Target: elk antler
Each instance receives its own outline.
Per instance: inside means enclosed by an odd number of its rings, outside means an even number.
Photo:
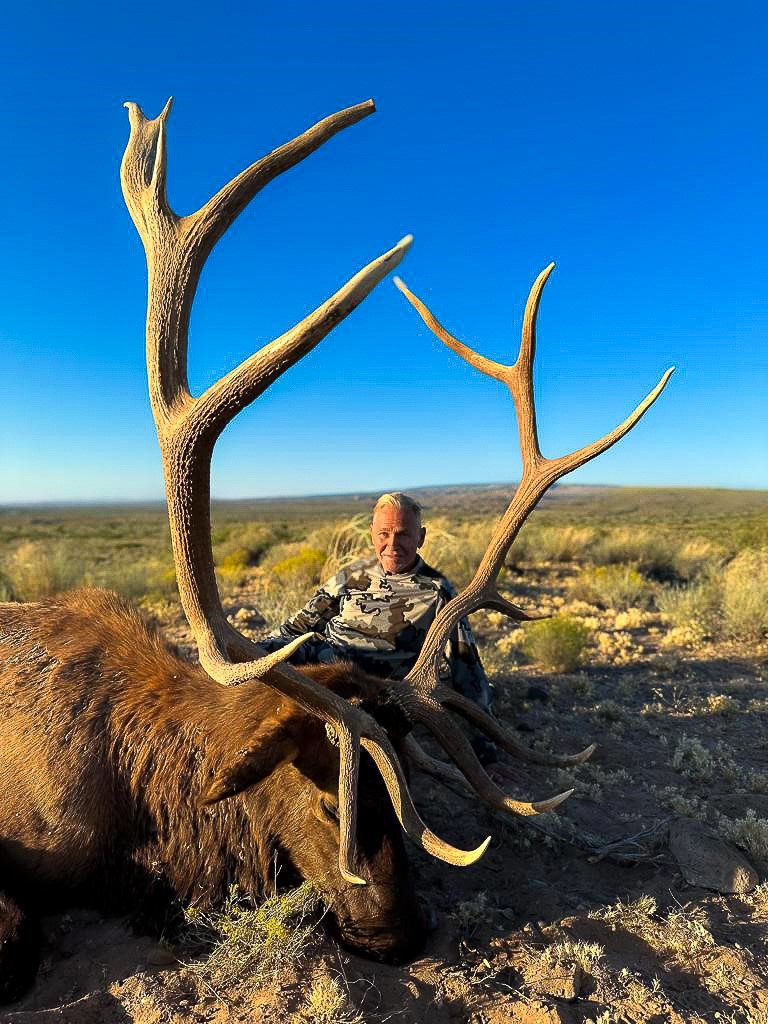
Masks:
[[[480,608],[494,608],[520,621],[533,617],[499,595],[497,578],[516,535],[546,490],[558,479],[602,453],[627,433],[657,399],[675,368],[668,369],[660,381],[624,422],[600,439],[568,455],[552,459],[543,457],[538,442],[532,375],[536,337],[536,321],[542,290],[554,267],[552,263],[536,278],[526,303],[519,354],[514,365],[499,364],[479,354],[451,335],[397,276],[393,280],[438,338],[480,372],[506,384],[511,392],[517,418],[523,467],[519,486],[493,534],[483,558],[468,586],[440,610],[429,630],[416,663],[403,682],[389,684],[389,690],[411,721],[424,723],[464,773],[479,796],[493,808],[520,813],[519,808],[489,778],[457,724],[443,711],[446,707],[457,711],[509,752],[538,763],[568,765],[585,761],[595,749],[594,744],[577,754],[568,756],[548,755],[530,750],[515,741],[490,715],[452,689],[439,683],[439,664],[446,641],[460,619]],[[434,774],[440,774],[440,764],[415,748],[413,737],[408,737],[411,757]],[[442,764],[444,778],[450,778],[454,769]],[[555,806],[569,794],[563,794],[548,803]]]
[[[267,655],[227,623],[216,585],[210,535],[210,461],[215,441],[232,418],[323,339],[338,322],[348,315],[401,259],[411,243],[410,235],[364,268],[298,324],[251,356],[195,399],[190,393],[187,378],[187,336],[191,307],[202,267],[217,240],[263,186],[307,156],[331,137],[374,111],[372,100],[331,115],[242,171],[195,213],[181,217],[172,212],[166,197],[166,123],[171,107],[171,99],[157,118],[148,120],[136,103],[128,103],[130,135],[121,166],[121,181],[126,204],[145,247],[148,270],[146,341],[150,398],[162,454],[171,533],[180,598],[199,650],[201,666],[214,680],[231,685],[258,678],[328,724],[338,736],[340,752],[339,802],[340,812],[339,872],[354,884],[366,884],[353,870],[356,828],[356,804],[360,747],[366,748],[380,771],[403,829],[428,852],[452,864],[469,865],[483,854],[489,839],[470,852],[457,849],[439,839],[422,822],[412,802],[401,765],[387,735],[371,716],[287,665],[279,664],[312,634],[305,635],[273,655]]]

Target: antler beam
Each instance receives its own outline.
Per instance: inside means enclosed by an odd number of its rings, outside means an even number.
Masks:
[[[411,720],[425,724],[449,754],[484,801],[498,810],[518,810],[487,775],[460,730],[443,712],[450,707],[487,734],[504,749],[527,760],[549,765],[572,765],[586,760],[595,749],[594,744],[571,756],[546,755],[524,748],[486,712],[448,687],[439,684],[439,663],[448,637],[461,619],[481,607],[499,609],[514,619],[523,620],[533,617],[502,597],[498,591],[498,577],[514,539],[544,493],[555,481],[599,455],[623,437],[640,419],[660,395],[675,368],[668,369],[659,382],[623,423],[601,438],[575,452],[552,459],[543,457],[539,446],[533,387],[533,366],[536,342],[536,320],[543,289],[555,265],[551,264],[541,272],[532,286],[525,308],[520,349],[514,365],[500,364],[478,353],[449,333],[419,298],[396,276],[394,282],[436,336],[478,371],[505,384],[511,392],[518,425],[522,463],[521,481],[493,536],[469,586],[442,608],[431,625],[414,667],[402,683],[390,684],[390,689]],[[569,794],[562,794],[548,802],[553,807]],[[426,757],[421,751],[416,758]]]
[[[234,685],[258,678],[331,726],[339,738],[340,874],[352,884],[366,884],[353,870],[360,745],[366,748],[380,770],[403,829],[434,856],[455,864],[470,864],[483,854],[487,841],[474,850],[462,851],[443,842],[423,824],[412,802],[402,767],[385,731],[370,716],[282,662],[310,634],[269,657],[226,622],[216,585],[210,535],[210,460],[216,439],[234,416],[323,339],[399,263],[411,243],[410,235],[367,265],[311,314],[238,366],[196,399],[190,393],[187,378],[187,335],[191,308],[202,267],[214,244],[257,192],[276,176],[299,162],[338,132],[375,111],[372,100],[333,114],[255,163],[233,179],[195,213],[181,217],[173,212],[166,197],[166,124],[171,108],[170,99],[159,116],[150,121],[135,103],[128,103],[130,134],[120,171],[124,197],[147,254],[148,280],[146,343],[150,398],[162,454],[172,540],[180,598],[199,650],[201,665],[215,681]]]

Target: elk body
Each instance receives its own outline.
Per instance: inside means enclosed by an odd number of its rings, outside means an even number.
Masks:
[[[299,671],[285,662],[307,636],[268,656],[227,621],[217,590],[210,537],[210,462],[215,441],[234,416],[325,337],[403,259],[410,237],[369,264],[313,312],[195,398],[187,384],[187,331],[195,289],[206,258],[227,227],[261,188],[338,132],[374,111],[371,101],[332,115],[246,169],[193,214],[178,217],[166,199],[166,125],[171,103],[153,121],[129,103],[130,136],[120,172],[125,200],[145,248],[148,269],[147,356],[150,398],[163,460],[170,528],[180,599],[197,644],[201,666],[195,668],[176,658],[116,595],[88,591],[36,605],[0,605],[0,991],[7,999],[32,978],[34,927],[24,901],[85,897],[141,916],[142,907],[219,899],[233,879],[253,895],[262,891],[275,851],[290,872],[317,883],[346,942],[375,956],[401,960],[415,953],[423,940],[421,917],[409,877],[399,826],[425,851],[450,864],[467,866],[481,857],[490,839],[467,851],[443,842],[421,819],[410,796],[405,761],[454,784],[459,781],[495,810],[527,815],[554,810],[570,793],[531,803],[505,795],[486,773],[450,712],[470,721],[510,754],[540,764],[568,766],[589,758],[594,746],[570,756],[527,750],[492,717],[439,681],[440,654],[459,619],[482,607],[497,609],[518,620],[532,617],[499,594],[498,577],[514,538],[549,485],[617,442],[641,417],[662,391],[671,370],[620,427],[576,452],[549,460],[539,450],[532,384],[536,314],[551,267],[538,276],[526,304],[519,358],[509,367],[481,356],[450,335],[401,281],[397,284],[438,337],[479,371],[508,385],[517,415],[523,462],[521,481],[470,584],[436,614],[414,667],[402,682],[376,680],[347,666]],[[427,755],[408,731],[417,723],[426,727],[457,767]]]
[[[343,942],[368,955],[398,961],[417,954],[423,942],[421,914],[410,878],[402,835],[377,772],[366,764],[358,814],[359,860],[370,884],[358,887],[341,878],[336,866],[339,839],[337,798],[338,754],[320,720],[266,688],[214,686],[202,670],[178,658],[132,607],[116,594],[90,589],[36,604],[0,606],[0,867],[0,995],[12,998],[36,970],[34,917],[39,910],[81,902],[128,916],[155,931],[168,926],[181,905],[209,906],[224,898],[231,883],[256,897],[274,882],[276,867],[282,880],[309,879],[319,889]],[[308,677],[351,700],[364,700],[368,678],[347,665],[308,668]]]

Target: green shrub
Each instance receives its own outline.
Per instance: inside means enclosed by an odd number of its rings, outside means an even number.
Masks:
[[[723,626],[728,635],[738,638],[759,639],[768,633],[768,549],[744,550],[732,560],[725,570],[723,581]]]
[[[269,527],[255,523],[247,523],[242,525],[217,530],[214,539],[214,560],[218,569],[226,574],[234,574],[243,573],[247,568],[257,565],[276,542],[277,538],[275,531]]]
[[[314,927],[314,913],[318,906],[318,897],[310,884],[305,882],[298,889],[271,896],[256,907],[233,886],[221,911],[204,912],[193,906],[186,911],[186,926],[180,943],[195,959],[186,965],[215,991],[232,985],[247,978],[257,986],[300,960]]]
[[[730,819],[722,815],[718,820],[718,829],[723,836],[744,849],[748,855],[759,861],[768,862],[768,819],[758,818],[754,809],[748,807],[745,817],[740,819]]]
[[[524,635],[523,650],[527,657],[551,671],[558,672],[573,672],[581,662],[591,632],[582,622],[566,617],[529,622],[524,625]]]
[[[635,608],[647,607],[653,594],[648,582],[633,565],[611,564],[587,568],[573,581],[569,589],[574,598],[620,611]]]

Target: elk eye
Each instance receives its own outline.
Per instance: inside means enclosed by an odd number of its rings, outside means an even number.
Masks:
[[[339,812],[338,803],[334,800],[328,797],[322,796],[319,801],[319,805],[322,815],[329,821],[335,823],[339,823]]]

